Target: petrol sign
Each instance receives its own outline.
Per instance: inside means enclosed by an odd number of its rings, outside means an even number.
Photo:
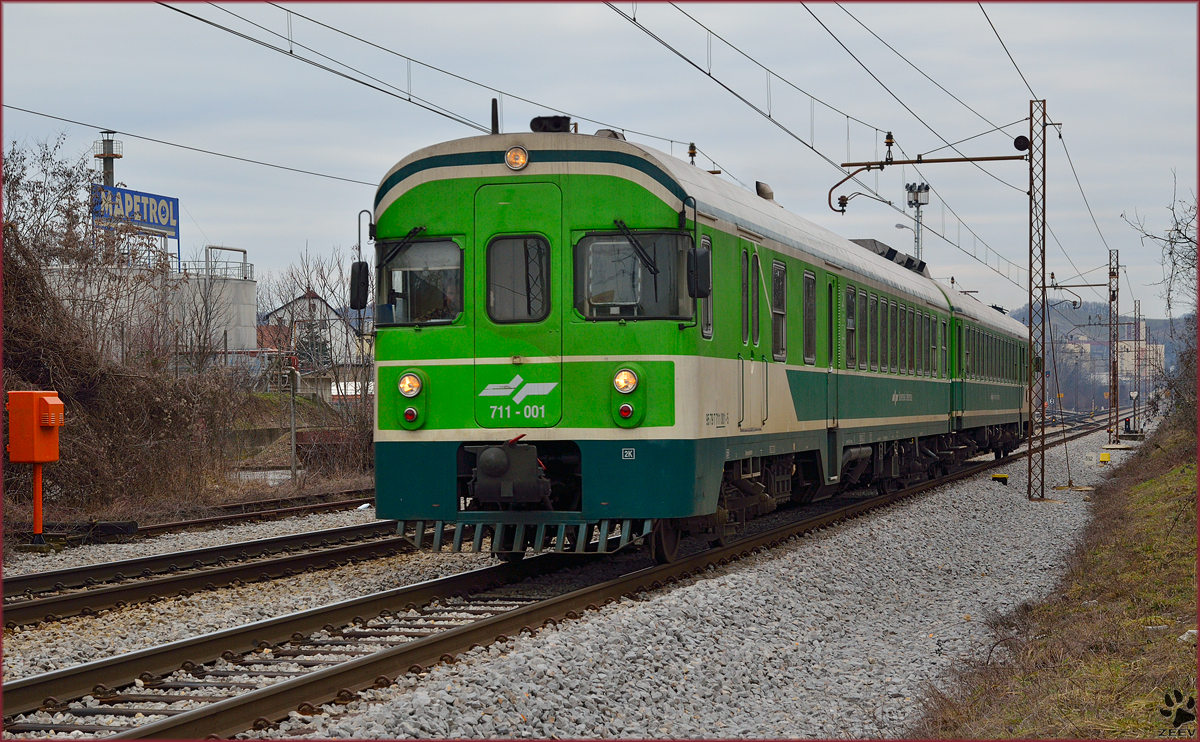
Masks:
[[[140,228],[145,231],[163,235],[177,240],[179,236],[178,222],[179,206],[179,199],[96,184],[94,188],[93,207],[93,217],[97,220],[123,222]]]

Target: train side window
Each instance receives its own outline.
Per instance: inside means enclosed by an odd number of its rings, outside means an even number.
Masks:
[[[959,343],[960,347],[960,375],[964,378],[970,378],[971,370],[970,366],[971,354],[970,344],[971,340],[971,330],[969,327],[964,330],[960,325]]]
[[[988,352],[987,343],[988,337],[984,332],[979,332],[977,340],[980,351],[979,360],[980,358],[980,365],[979,374],[981,379],[988,379]]]
[[[700,300],[701,304],[701,328],[702,336],[706,339],[712,339],[713,335],[713,329],[714,301],[713,294],[710,290],[709,296]],[[711,255],[712,247],[711,238],[707,235],[701,236],[701,247],[710,251]]]
[[[927,320],[927,315],[919,311],[915,314],[917,323],[915,337],[916,350],[917,374],[922,376],[926,375],[927,362],[926,364],[927,353],[925,349],[928,343]]]
[[[930,340],[931,316],[927,313],[923,316],[922,325],[923,353],[922,351],[924,374],[927,377],[931,375],[932,368],[932,364],[937,362],[935,358],[931,358],[930,345]],[[934,342],[936,342],[936,332],[934,332]]]
[[[743,344],[749,344],[750,332],[749,304],[750,300],[749,291],[749,255],[744,249],[741,254],[742,299],[742,338]]]
[[[928,362],[928,315],[921,311],[918,318],[918,335],[916,339],[918,347],[918,373],[923,376],[928,376],[929,365]]]
[[[772,340],[773,358],[777,361],[787,361],[786,341],[786,265],[779,261],[774,261],[772,265],[772,303],[771,307],[772,323]]]
[[[895,302],[890,302],[889,307],[889,322],[890,330],[889,334],[890,346],[890,369],[892,373],[898,373],[898,350],[899,352],[898,342],[897,305]]]
[[[859,343],[858,354],[859,358],[858,365],[860,369],[864,370],[868,367],[869,355],[868,347],[870,335],[869,331],[868,308],[868,300],[866,292],[860,291],[858,295],[858,315],[862,324],[862,329],[859,335]]]
[[[879,367],[879,320],[878,301],[876,296],[872,294],[869,298],[869,361],[871,370],[877,371]]]
[[[845,310],[846,314],[845,327],[845,344],[846,366],[850,370],[857,366],[856,316],[856,292],[853,286],[847,286],[845,294]]]
[[[932,314],[926,316],[926,325],[927,329],[926,356],[928,360],[926,366],[928,372],[927,375],[934,378],[938,377],[937,360],[938,333],[937,316]]]
[[[752,259],[752,268],[750,277],[751,289],[752,341],[755,346],[759,345],[760,337],[760,318],[761,308],[760,289],[762,282],[761,268],[758,254],[755,253]]]
[[[906,345],[909,349],[908,356],[908,372],[910,375],[915,374],[918,370],[916,366],[916,350],[915,338],[917,337],[914,308],[910,306],[907,311],[908,315],[908,334],[906,340]]]
[[[898,332],[900,339],[899,355],[898,362],[901,373],[905,373],[907,358],[906,350],[907,346],[905,340],[907,329],[906,313],[904,305],[900,305],[899,310],[899,328]]]
[[[942,319],[940,332],[941,338],[941,378],[946,378],[948,374],[947,322]]]
[[[550,251],[548,243],[540,237],[503,237],[493,240],[487,247],[487,313],[492,320],[499,323],[534,322],[544,319],[550,312]]]
[[[806,271],[803,275],[803,355],[805,364],[815,364],[816,346],[816,280],[814,274]]]

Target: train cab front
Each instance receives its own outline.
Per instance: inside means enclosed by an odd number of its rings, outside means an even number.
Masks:
[[[523,555],[526,549],[581,552],[617,549],[648,535],[657,520],[698,514],[695,477],[679,476],[697,457],[694,440],[676,435],[676,353],[682,338],[695,335],[697,264],[704,267],[702,284],[711,285],[711,262],[699,260],[690,230],[683,228],[678,209],[649,192],[625,144],[583,136],[564,147],[566,134],[506,134],[447,144],[401,162],[385,180],[376,214],[376,448],[377,514],[400,522],[400,529],[419,546]],[[577,157],[580,164],[565,175],[560,163]],[[614,176],[614,168],[637,178]]]

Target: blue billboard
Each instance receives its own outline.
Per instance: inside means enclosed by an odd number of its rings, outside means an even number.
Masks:
[[[93,187],[93,218],[97,220],[108,220],[125,222],[148,232],[165,235],[170,238],[178,239],[179,199],[98,184]]]

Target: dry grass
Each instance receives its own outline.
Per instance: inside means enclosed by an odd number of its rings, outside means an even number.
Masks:
[[[1196,647],[1176,639],[1197,624],[1196,579],[1197,524],[1195,427],[1185,423],[1165,425],[1095,493],[1095,518],[1057,591],[1047,599],[990,622],[997,643],[976,662],[960,668],[950,692],[928,691],[928,710],[910,732],[914,738],[1116,738],[1164,736],[1170,726],[1159,712],[1165,693],[1182,689],[1185,700],[1196,693]],[[1178,730],[1195,736],[1195,723]]]

